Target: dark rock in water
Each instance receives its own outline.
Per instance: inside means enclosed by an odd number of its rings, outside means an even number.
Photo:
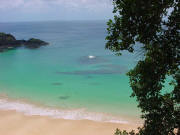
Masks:
[[[0,39],[1,43],[0,44],[3,43],[13,42],[17,40],[15,38],[14,36],[10,34],[0,33]]]
[[[15,37],[10,34],[0,33],[0,51],[2,51],[6,49],[12,49],[17,47],[18,46],[18,42],[15,38]]]
[[[63,84],[61,83],[55,82],[57,83],[52,83],[52,85],[59,86]]]
[[[58,74],[73,75],[104,75],[107,74],[105,75],[112,74],[122,74],[122,72],[121,71],[117,71],[105,69],[98,69],[96,70],[81,70],[69,72],[55,72]]]
[[[96,82],[95,82],[93,83],[89,83],[89,85],[93,85],[96,86],[101,84]]]
[[[29,48],[39,48],[41,46],[48,45],[48,43],[38,39],[32,38],[26,41],[27,40],[16,40],[16,39],[13,35],[4,33],[0,33],[0,51],[2,51],[12,49],[23,46]]]
[[[110,64],[110,65],[108,64],[106,65],[99,65],[95,67],[97,67],[96,69],[88,70],[79,70],[67,72],[55,72],[58,74],[73,75],[83,75],[87,76],[94,75],[107,75],[114,74],[119,75],[117,74],[122,74],[127,73],[125,72],[129,70],[125,67],[120,65],[114,65]]]
[[[69,96],[60,96],[59,99],[65,100],[71,97]]]
[[[92,76],[88,75],[85,77],[89,79],[94,78]]]
[[[30,48],[37,48],[41,46],[48,45],[48,43],[39,39],[32,38],[28,40],[24,43],[25,47]]]

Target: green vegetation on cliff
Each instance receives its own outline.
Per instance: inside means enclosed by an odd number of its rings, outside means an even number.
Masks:
[[[39,39],[32,38],[26,41],[27,40],[16,40],[16,39],[13,35],[4,33],[0,33],[0,51],[4,51],[4,50],[16,48],[22,46],[29,48],[39,48],[41,46],[48,45],[48,43]]]

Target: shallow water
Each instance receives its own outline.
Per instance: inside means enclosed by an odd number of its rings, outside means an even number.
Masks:
[[[19,48],[15,50],[11,50],[6,52],[0,53],[0,94],[5,94],[13,98],[20,99],[24,99],[42,104],[48,107],[62,108],[67,110],[76,109],[82,109],[90,112],[105,113],[118,116],[138,117],[140,113],[136,106],[137,106],[135,99],[130,98],[131,90],[126,72],[134,66],[137,59],[137,55],[132,55],[126,52],[123,52],[123,56],[119,57],[107,50],[105,50],[106,22],[104,21],[70,21],[66,22],[37,22],[15,23],[0,23],[0,29],[2,32],[11,33],[18,39],[39,38],[50,43],[50,45],[36,49],[32,49]]]

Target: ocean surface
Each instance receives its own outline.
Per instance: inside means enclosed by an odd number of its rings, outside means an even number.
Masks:
[[[139,58],[138,52],[133,55],[123,51],[123,56],[116,56],[110,51],[105,49],[105,38],[107,34],[106,27],[107,29],[106,21],[53,21],[51,22],[30,22],[8,23],[0,23],[0,31],[13,34],[18,39],[28,39],[32,37],[41,39],[50,43],[50,45],[35,49],[20,48],[0,53],[0,109],[8,109],[20,111],[32,115],[46,115],[59,118],[72,119],[86,119],[109,122],[128,122],[129,119],[134,119],[139,118],[140,112],[137,106],[135,99],[130,97],[132,91],[129,85],[129,80],[126,74],[129,69],[133,68]]]

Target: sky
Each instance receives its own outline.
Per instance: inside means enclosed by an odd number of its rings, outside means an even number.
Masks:
[[[40,21],[61,20],[105,20],[110,18],[113,16],[112,13],[113,6],[112,5],[112,0],[0,0],[0,22],[9,22],[30,21]]]

